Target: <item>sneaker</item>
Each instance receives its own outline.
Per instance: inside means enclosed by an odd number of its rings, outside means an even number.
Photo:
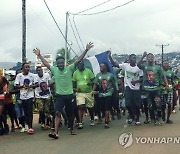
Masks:
[[[80,123],[79,122],[78,129],[83,129],[83,125],[84,124]]]
[[[70,129],[70,135],[77,135],[77,133],[73,130]]]
[[[24,127],[20,130],[20,133],[23,133],[27,131]]]
[[[26,126],[25,124],[25,129],[28,130],[29,129],[27,124]]]
[[[176,113],[175,108],[172,112],[172,113]]]
[[[46,124],[42,124],[41,127],[41,129],[44,129],[45,125]]]
[[[168,124],[173,124],[173,121],[169,119],[165,122]]]
[[[136,121],[135,124],[136,125],[141,125],[141,122],[140,121]]]
[[[155,125],[158,125],[158,123],[155,119],[152,123]]]
[[[27,130],[27,133],[30,134],[34,134],[34,130],[31,128]]]
[[[105,124],[104,128],[106,129],[109,128],[109,124]]]
[[[133,119],[127,119],[126,123],[129,124],[131,124],[133,121]]]
[[[94,120],[91,120],[91,122],[90,126],[95,126],[95,124]]]
[[[94,116],[94,120],[97,121],[98,120],[98,116]]]

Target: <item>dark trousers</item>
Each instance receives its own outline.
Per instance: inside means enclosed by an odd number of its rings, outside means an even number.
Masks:
[[[129,113],[130,118],[134,119],[135,117],[137,121],[138,120],[139,120],[140,111],[141,101],[141,95],[140,90],[133,90],[128,87],[126,87],[125,90],[125,99],[126,107]]]
[[[74,95],[72,94],[68,95],[56,95],[56,100],[54,110],[55,108],[55,114],[62,113],[64,109],[65,106],[65,111],[68,119],[68,123],[71,130],[73,130],[74,118]]]
[[[32,128],[33,116],[33,98],[29,98],[31,99],[23,100],[22,101],[22,106],[23,108],[26,121],[27,124],[29,128]]]

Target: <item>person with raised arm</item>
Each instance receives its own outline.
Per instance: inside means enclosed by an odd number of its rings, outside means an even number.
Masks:
[[[139,69],[136,64],[136,56],[135,54],[131,54],[129,57],[129,63],[125,63],[119,64],[113,60],[111,55],[111,51],[109,51],[109,58],[113,66],[120,68],[125,71],[124,82],[125,93],[125,97],[126,107],[129,113],[128,120],[127,118],[127,123],[130,124],[135,120],[135,124],[138,125],[140,125],[141,124],[139,118],[140,114],[141,98],[140,85],[143,74],[142,70]]]
[[[37,48],[33,50],[34,52],[46,67],[50,70],[54,77],[55,83],[55,87],[56,87],[55,91],[56,95],[56,101],[54,105],[55,113],[55,131],[49,134],[49,137],[56,139],[58,139],[58,133],[59,125],[61,121],[61,111],[62,113],[64,106],[67,114],[70,130],[70,134],[72,135],[76,135],[76,134],[73,130],[74,117],[73,112],[73,107],[74,97],[73,92],[72,75],[75,70],[75,67],[82,61],[84,57],[90,49],[94,46],[92,42],[89,42],[86,46],[86,47],[85,51],[81,54],[73,64],[66,66],[65,65],[65,60],[62,56],[58,56],[56,59],[56,62],[57,66],[52,66],[45,60],[41,54],[39,49],[37,49]]]
[[[167,90],[168,86],[168,83],[166,78],[161,67],[160,66],[155,64],[154,59],[154,55],[151,53],[144,52],[142,57],[138,63],[138,67],[143,70],[144,74],[143,79],[143,87],[142,85],[143,90],[145,90],[147,98],[148,107],[150,114],[151,122],[153,122],[156,126],[156,124],[160,124],[160,125],[164,122],[160,121],[163,120],[160,118],[161,114],[161,109],[162,109],[161,105],[160,96],[160,86],[162,79],[164,82],[165,87]],[[143,61],[146,56],[148,62],[143,64]],[[149,121],[149,119],[146,119],[146,121]]]

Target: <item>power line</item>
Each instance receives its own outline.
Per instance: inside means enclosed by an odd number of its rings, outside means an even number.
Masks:
[[[53,30],[48,27],[48,26],[38,14],[29,3],[29,7],[33,12],[34,10],[34,13],[40,20],[46,27],[50,32],[56,34],[52,31]]]
[[[74,15],[73,18],[73,22],[77,33],[82,46],[85,51],[84,45],[82,41],[78,30],[74,19]]]
[[[51,11],[48,6],[45,0],[44,1],[44,2],[50,14],[53,19],[61,34],[62,35],[66,42],[69,46],[76,56],[78,56],[74,50],[73,50],[71,46],[68,42],[60,28],[55,19],[52,13],[51,12]]]
[[[68,18],[69,20],[70,25],[74,35],[75,39],[80,50],[81,51],[82,51],[80,47],[79,43],[74,30],[71,22],[70,18]]]
[[[102,5],[111,1],[112,0],[108,0],[106,1],[101,3],[90,8],[84,10],[76,13],[72,13],[73,15],[77,15],[90,10]]]
[[[82,16],[86,16],[86,15],[97,15],[97,14],[101,14],[106,12],[112,11],[120,7],[122,7],[129,4],[130,3],[136,0],[132,0],[120,5],[110,9],[107,10],[101,11],[100,12],[90,13],[89,14],[73,14],[73,15],[82,15]],[[72,14],[72,13],[71,14]]]
[[[173,35],[168,39],[164,42],[167,42],[172,39],[177,35],[180,33],[180,31],[179,31]]]

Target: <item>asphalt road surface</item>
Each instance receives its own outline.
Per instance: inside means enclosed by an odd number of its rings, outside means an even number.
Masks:
[[[155,126],[151,124],[143,124],[140,126],[135,126],[135,124],[127,125],[125,123],[127,115],[123,116],[120,120],[112,120],[109,129],[104,129],[104,124],[99,124],[95,126],[90,126],[89,117],[85,117],[84,129],[80,130],[75,129],[78,135],[70,135],[68,130],[64,125],[60,130],[59,135],[59,139],[55,140],[48,137],[49,130],[41,130],[40,126],[37,122],[37,113],[34,117],[34,124],[35,134],[29,135],[25,133],[20,133],[18,129],[14,132],[7,135],[0,136],[0,154],[171,154],[180,154],[180,112],[176,109],[177,113],[173,114],[171,119],[174,121],[174,124],[165,124],[162,126]],[[132,136],[122,136],[123,133],[131,132]],[[123,142],[119,143],[120,134],[123,138]],[[145,118],[142,114],[141,119],[142,124]],[[152,140],[147,140],[149,138]]]

